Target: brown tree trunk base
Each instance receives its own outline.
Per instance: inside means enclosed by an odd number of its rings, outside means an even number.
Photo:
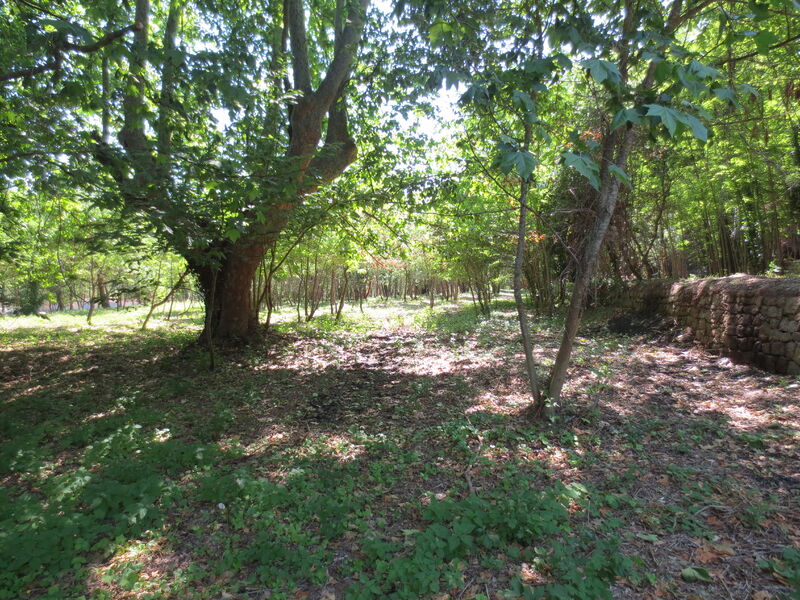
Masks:
[[[263,245],[252,245],[244,247],[233,246],[219,265],[207,265],[191,264],[192,270],[197,276],[204,300],[206,319],[200,339],[206,342],[224,345],[239,345],[248,343],[257,338],[261,330],[258,317],[258,307],[253,304],[252,283],[264,252]]]

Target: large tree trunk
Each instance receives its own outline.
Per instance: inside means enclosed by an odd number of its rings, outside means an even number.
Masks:
[[[264,247],[256,244],[248,246],[233,246],[219,265],[196,264],[190,261],[191,270],[197,275],[198,281],[204,300],[206,319],[201,339],[225,343],[251,341],[259,332],[258,307],[253,303],[252,284],[264,253]]]

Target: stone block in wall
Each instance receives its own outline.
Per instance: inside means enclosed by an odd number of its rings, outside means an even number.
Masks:
[[[773,332],[771,339],[775,340],[779,342],[786,342],[791,341],[792,334],[775,329]]]
[[[756,364],[763,369],[771,372],[775,372],[775,357],[771,355],[766,354],[756,355]]]
[[[792,333],[797,332],[800,328],[800,323],[795,319],[784,317],[780,322],[779,327],[781,331]]]
[[[794,361],[790,361],[787,366],[787,374],[795,376],[800,375],[800,364]]]
[[[751,351],[743,351],[739,351],[731,352],[729,355],[734,362],[744,363],[749,364],[753,364],[755,357],[755,353]]]

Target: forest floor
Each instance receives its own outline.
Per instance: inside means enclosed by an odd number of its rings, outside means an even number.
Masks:
[[[426,309],[422,303],[370,304],[364,316],[355,311],[338,325],[326,316],[300,326],[287,320],[261,343],[236,353],[220,352],[212,373],[204,350],[190,344],[198,331],[197,319],[157,320],[149,332],[135,329],[141,312],[101,311],[91,328],[75,316],[54,316],[50,320],[0,318],[0,598],[93,598],[324,599],[410,598],[695,599],[758,600],[800,597],[800,381],[741,366],[659,333],[611,334],[604,325],[609,315],[590,315],[578,343],[563,403],[550,421],[530,422],[513,304],[500,300],[490,319],[480,319],[467,304]],[[557,320],[535,320],[536,357],[546,366],[552,361],[559,336]]]

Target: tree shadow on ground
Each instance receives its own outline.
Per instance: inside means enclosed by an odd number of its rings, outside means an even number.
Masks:
[[[108,339],[71,353],[59,344],[9,352],[3,368],[4,426],[2,521],[7,534],[0,543],[10,589],[28,589],[45,598],[49,584],[60,586],[53,597],[158,592],[170,598],[228,593],[240,598],[301,592],[308,598],[337,597],[375,583],[374,598],[412,585],[403,569],[420,572],[420,565],[402,562],[426,541],[455,544],[451,558],[460,574],[437,558],[426,577],[455,596],[476,585],[493,593],[513,587],[529,561],[522,555],[508,557],[509,548],[548,547],[546,539],[576,539],[576,526],[541,495],[558,485],[581,483],[588,489],[574,498],[576,519],[597,525],[593,540],[620,540],[624,552],[640,557],[679,598],[699,591],[674,575],[697,559],[703,540],[723,539],[734,544],[736,554],[708,565],[727,569],[730,591],[738,594],[754,582],[777,593],[787,589],[756,569],[755,560],[790,542],[798,524],[793,497],[797,443],[774,423],[792,407],[791,392],[778,387],[778,379],[717,364],[713,358],[669,347],[615,358],[619,376],[599,386],[592,359],[573,370],[574,403],[555,423],[529,423],[520,417],[525,404],[520,360],[442,343],[436,335],[386,331],[337,344],[284,334],[243,352],[225,355],[215,373],[203,370],[206,358],[201,352],[175,355],[163,338]],[[457,521],[497,511],[531,513],[518,521],[535,530],[530,514],[561,523],[564,528],[539,532],[523,543],[497,521],[484,526],[485,545],[470,533],[452,543],[434,524],[455,533]],[[616,583],[615,598],[642,597],[641,583]],[[431,516],[429,505],[448,501],[447,517]],[[701,598],[728,597],[703,588]],[[618,518],[622,532],[603,529]],[[469,504],[474,496],[489,504]]]

